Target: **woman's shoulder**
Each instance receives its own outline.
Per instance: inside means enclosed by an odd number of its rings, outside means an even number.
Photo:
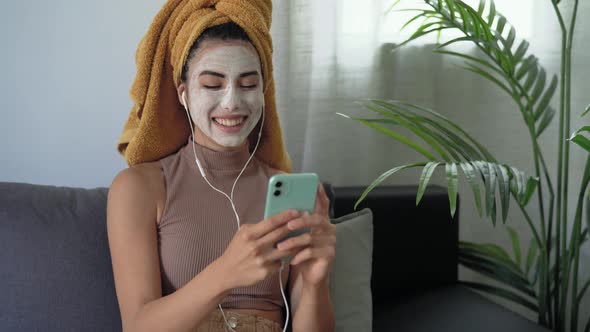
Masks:
[[[257,158],[258,163],[262,166],[266,174],[269,178],[276,174],[285,173],[287,173],[281,170],[272,167],[266,163],[258,159]]]
[[[114,178],[109,190],[109,197],[112,191],[119,192],[120,195],[133,195],[142,198],[143,202],[150,202],[156,204],[158,212],[158,222],[160,219],[160,215],[164,205],[166,196],[165,187],[165,181],[163,171],[160,164],[157,160],[156,162],[147,162],[134,165],[120,171]]]
[[[147,189],[151,188],[161,180],[163,180],[162,166],[157,161],[155,162],[146,162],[131,166],[120,171],[114,178],[113,183],[118,182],[122,182],[128,185],[132,184],[138,186],[143,187],[143,189]]]

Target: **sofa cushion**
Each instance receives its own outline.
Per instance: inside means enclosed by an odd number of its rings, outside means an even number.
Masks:
[[[333,303],[336,327],[336,331],[343,332],[356,332],[371,331],[372,325],[372,307],[371,278],[373,239],[372,213],[370,209],[365,209],[331,220],[336,226],[337,239],[336,248],[336,256],[330,278],[331,299]]]
[[[90,189],[58,187],[13,183],[0,183],[0,295],[0,331],[120,331],[121,325],[114,285],[106,231],[106,188]]]

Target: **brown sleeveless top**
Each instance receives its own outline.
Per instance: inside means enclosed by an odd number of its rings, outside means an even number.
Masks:
[[[202,177],[195,162],[191,136],[186,144],[175,153],[160,160],[165,179],[166,191],[166,202],[157,230],[163,295],[167,295],[182,287],[212,262],[222,255],[238,229],[236,218],[229,200],[223,195],[210,187]],[[279,171],[274,170],[264,163],[253,157],[239,179],[234,190],[233,201],[240,219],[241,224],[262,222],[268,181],[271,176]],[[214,151],[195,142],[195,151],[210,183],[215,187],[230,196],[233,183],[251,155],[247,146],[238,151],[224,152]],[[270,310],[280,310],[284,305],[279,284],[278,273],[253,286],[233,289],[221,304],[223,308]],[[283,270],[283,287],[287,283],[289,268],[288,263]]]

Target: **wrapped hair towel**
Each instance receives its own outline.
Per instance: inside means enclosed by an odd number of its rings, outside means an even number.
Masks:
[[[157,14],[139,45],[136,54],[137,73],[130,91],[130,97],[134,103],[119,139],[117,149],[124,157],[129,166],[145,162],[155,161],[175,152],[184,144],[191,133],[186,114],[177,97],[176,87],[180,84],[182,68],[192,45],[205,29],[231,21],[243,28],[260,56],[264,87],[264,104],[265,120],[261,140],[256,153],[256,157],[273,168],[291,173],[291,161],[283,143],[282,132],[276,107],[272,60],[273,47],[270,32],[272,9],[271,0],[168,0]],[[256,129],[249,135],[250,143],[257,138],[258,130]]]

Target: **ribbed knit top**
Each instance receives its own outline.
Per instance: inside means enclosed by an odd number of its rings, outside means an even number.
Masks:
[[[229,201],[225,196],[211,188],[202,177],[195,162],[191,136],[186,143],[179,151],[160,160],[165,179],[166,191],[166,202],[157,230],[161,269],[163,295],[167,295],[182,287],[212,262],[222,255],[238,229],[236,218]],[[276,172],[254,156],[235,185],[233,200],[242,225],[248,223],[257,223],[263,220],[264,206],[269,178]],[[223,152],[212,150],[195,142],[196,153],[210,183],[215,187],[230,196],[233,183],[251,155],[247,146],[235,151]],[[254,309],[270,311],[279,310],[284,306],[277,273],[261,282],[253,286],[233,289],[221,304],[223,308]],[[283,286],[287,282],[289,267],[287,263],[283,272]]]

